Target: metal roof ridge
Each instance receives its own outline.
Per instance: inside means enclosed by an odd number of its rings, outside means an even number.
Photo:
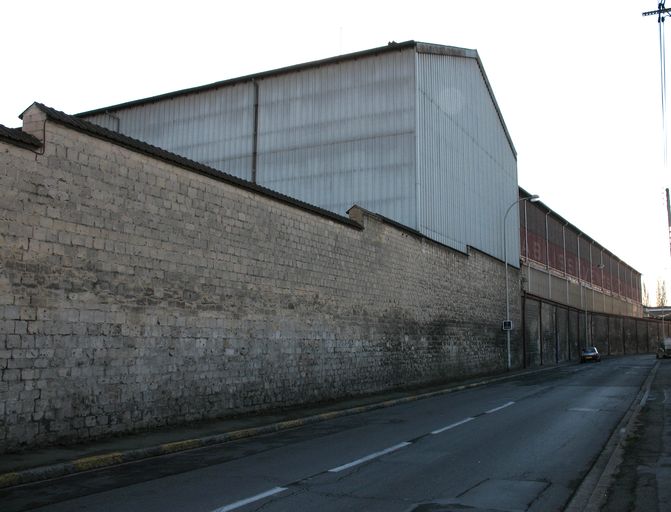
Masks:
[[[477,50],[412,40],[401,42],[390,41],[386,46],[378,47],[291,65],[196,86],[120,103],[75,114],[76,117],[83,117],[105,113],[173,98],[266,78],[345,61],[353,60],[374,55],[412,48],[416,48],[418,52],[472,58],[477,60],[482,71],[483,68]],[[500,117],[502,118],[495,99],[493,98]],[[489,82],[487,86],[493,96]],[[483,71],[483,76],[487,82],[486,76]]]
[[[343,61],[355,60],[364,57],[416,47],[418,43],[412,39],[401,43],[391,42],[384,46],[349,53],[282,67],[214,82],[198,86],[178,90],[95,109],[75,114],[76,118],[116,111],[135,106],[153,103],[164,100],[238,84],[284,74],[292,73],[306,69],[337,63]]]

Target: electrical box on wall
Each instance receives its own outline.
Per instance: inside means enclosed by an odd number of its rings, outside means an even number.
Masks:
[[[513,325],[511,320],[506,320],[502,322],[502,330],[504,331],[508,331],[512,330]]]

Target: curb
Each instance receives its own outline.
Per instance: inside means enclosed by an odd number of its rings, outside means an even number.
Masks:
[[[464,390],[514,378],[559,368],[560,365],[498,376],[475,382],[448,387],[434,391],[412,395],[350,408],[330,411],[302,418],[294,419],[192,439],[181,440],[148,447],[85,457],[66,462],[0,474],[0,489],[4,489],[84,472],[101,469],[136,461],[220,444],[290,429],[334,419],[398,405]]]

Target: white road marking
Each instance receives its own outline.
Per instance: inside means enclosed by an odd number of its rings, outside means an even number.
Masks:
[[[412,444],[408,442],[404,442],[378,452],[374,453],[362,458],[356,460],[344,465],[328,470],[328,471],[333,473],[342,471],[373,459],[400,449]]]
[[[512,402],[507,402],[507,403],[495,408],[485,411],[485,414],[490,414],[498,411],[508,407],[514,404],[516,402],[510,401]]]
[[[600,412],[600,409],[590,408],[571,408],[567,410],[571,412]]]
[[[273,495],[277,494],[286,490],[288,488],[280,487],[276,487],[267,491],[245,499],[236,502],[216,509],[211,512],[228,512],[237,509],[246,505]]]
[[[462,420],[444,427],[433,431],[430,433],[436,435],[461,425],[469,422],[475,419],[474,417],[469,417],[467,418]]]

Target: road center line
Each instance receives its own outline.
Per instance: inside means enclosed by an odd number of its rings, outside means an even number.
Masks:
[[[237,509],[246,505],[273,495],[277,494],[286,490],[288,488],[282,487],[276,487],[267,491],[245,499],[236,502],[216,509],[211,512],[228,512]]]
[[[430,433],[436,435],[461,425],[469,422],[475,419],[474,417],[469,417],[467,418],[457,422],[441,428],[433,431]]]
[[[381,451],[374,453],[362,458],[356,460],[344,465],[328,470],[328,472],[334,473],[339,472],[352,467],[376,458],[389,453],[393,452],[411,444],[412,443],[407,442],[403,442]]]
[[[508,407],[512,405],[514,405],[515,402],[511,401],[512,402],[507,402],[507,403],[495,408],[485,411],[485,414],[490,414],[498,411]]]

